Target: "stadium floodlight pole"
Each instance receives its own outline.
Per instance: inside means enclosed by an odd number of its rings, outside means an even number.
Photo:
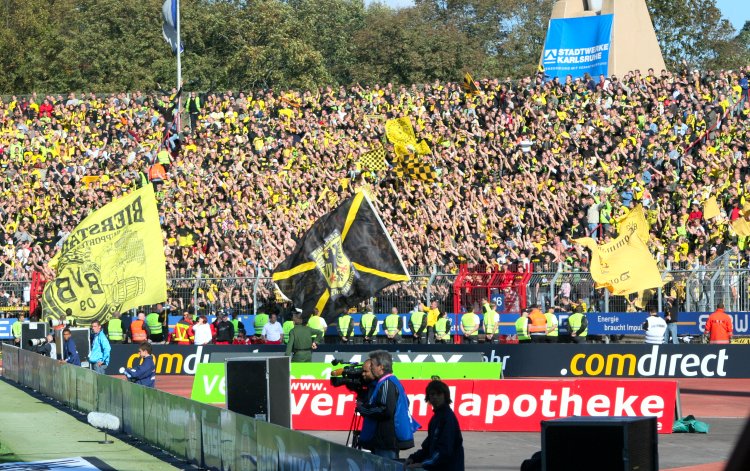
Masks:
[[[181,28],[180,13],[180,0],[176,0],[176,16],[175,21],[176,25],[177,45],[176,57],[177,59],[177,84],[176,89],[179,91],[181,87],[182,80],[181,65],[181,50],[182,46],[180,28]],[[181,127],[181,104],[182,98],[180,93],[177,101],[176,114],[177,130],[178,134]]]

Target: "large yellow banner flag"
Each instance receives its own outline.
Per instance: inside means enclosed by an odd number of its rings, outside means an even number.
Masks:
[[[661,287],[663,283],[656,262],[651,255],[646,245],[636,233],[636,228],[625,232],[612,242],[598,246],[595,240],[591,238],[581,238],[573,241],[591,250],[590,272],[598,287],[605,287],[614,295],[625,295],[653,288]]]
[[[642,205],[638,204],[625,215],[617,220],[619,229],[618,232],[620,234],[636,232],[638,236],[644,243],[648,242],[650,237],[649,232],[649,225],[647,220],[646,220]]]
[[[57,257],[57,277],[46,285],[42,301],[44,317],[59,319],[69,308],[79,325],[89,326],[93,321],[107,322],[114,312],[120,312],[139,306],[166,301],[166,265],[161,230],[153,187],[147,186],[111,202],[88,216],[69,234]]]

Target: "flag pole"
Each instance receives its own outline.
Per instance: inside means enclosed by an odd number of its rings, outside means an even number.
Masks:
[[[176,16],[175,20],[176,24],[177,46],[177,85],[176,87],[179,92],[182,83],[181,62],[181,36],[180,29],[181,25],[180,16],[180,0],[176,0]],[[177,131],[178,133],[181,126],[180,112],[181,114],[181,104],[182,98],[180,93],[177,104],[177,113],[176,117],[177,125]]]

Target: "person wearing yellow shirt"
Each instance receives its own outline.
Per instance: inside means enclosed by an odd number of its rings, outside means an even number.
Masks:
[[[437,301],[433,300],[430,304],[430,308],[426,309],[427,315],[427,344],[435,344],[435,326],[437,321],[440,316],[440,312]]]

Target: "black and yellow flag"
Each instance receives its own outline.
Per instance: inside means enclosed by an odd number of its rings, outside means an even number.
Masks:
[[[334,320],[338,313],[367,299],[389,285],[410,279],[399,253],[366,192],[360,191],[353,197],[348,198],[336,209],[317,220],[305,235],[294,250],[274,271],[272,278],[282,293],[307,315],[316,307],[327,320]]]
[[[386,152],[382,145],[361,155],[359,161],[363,170],[379,171],[387,169],[386,158]]]
[[[463,83],[460,85],[466,94],[470,94],[472,95],[481,93],[475,82],[473,78],[469,72],[466,72],[465,74]]]
[[[416,179],[428,182],[433,182],[437,180],[437,174],[430,164],[417,155],[411,155],[403,158],[394,168],[395,173],[399,179]]]

